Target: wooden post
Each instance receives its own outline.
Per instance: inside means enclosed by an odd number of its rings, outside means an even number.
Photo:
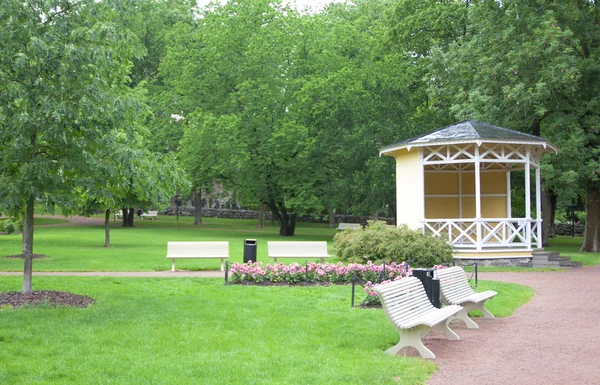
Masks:
[[[481,209],[481,187],[480,164],[480,160],[479,147],[477,144],[475,147],[475,165],[474,163],[475,171],[475,192],[476,214],[476,219],[477,237],[477,250],[481,252],[482,246],[482,238]]]
[[[540,160],[537,160],[538,166],[535,171],[536,183],[536,200],[537,234],[537,248],[543,248],[542,229],[542,216],[541,193],[541,176],[539,164]]]
[[[526,228],[525,226],[526,234],[526,239],[527,247],[531,249],[531,186],[530,163],[531,148],[528,148],[526,152],[525,175],[525,212]]]

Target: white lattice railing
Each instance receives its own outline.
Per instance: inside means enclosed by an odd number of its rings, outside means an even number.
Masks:
[[[482,220],[470,219],[429,219],[424,221],[423,228],[424,232],[440,237],[446,240],[457,248],[466,248],[479,249],[505,247],[530,249],[532,245],[536,246],[541,230],[541,220],[528,220],[520,218],[487,218]]]

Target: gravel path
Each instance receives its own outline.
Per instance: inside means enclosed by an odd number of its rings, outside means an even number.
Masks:
[[[218,271],[155,271],[153,272],[33,272],[33,276],[99,276],[122,277],[168,277],[172,278],[185,277],[224,278],[224,272]],[[4,272],[0,271],[0,276],[22,276],[24,272]]]
[[[600,265],[565,272],[481,273],[479,279],[518,283],[533,287],[537,293],[530,302],[517,310],[513,316],[502,319],[476,319],[481,330],[467,330],[457,323],[453,329],[461,336],[461,341],[449,341],[434,335],[425,343],[437,356],[435,362],[439,367],[430,380],[429,385],[447,384],[600,384],[600,368],[597,363],[597,354],[600,347],[600,304],[597,297],[600,292]]]

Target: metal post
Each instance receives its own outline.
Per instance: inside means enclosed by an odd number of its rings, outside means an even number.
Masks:
[[[225,284],[228,284],[228,279],[229,261],[226,261],[225,264]]]
[[[352,280],[352,292],[351,301],[351,305],[352,309],[354,307],[355,293],[356,275],[356,273],[354,273]]]
[[[306,260],[305,265],[305,284],[308,285],[308,263]]]
[[[476,260],[474,264],[475,274],[475,285],[477,288],[478,284],[478,263]]]

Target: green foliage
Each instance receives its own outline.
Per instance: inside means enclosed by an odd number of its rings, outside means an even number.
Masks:
[[[9,218],[0,220],[0,232],[5,232],[3,233],[11,234],[21,232],[23,227],[23,223],[22,219]]]
[[[435,265],[449,265],[452,261],[452,246],[438,238],[423,234],[417,230],[413,230],[405,226],[400,226],[394,229],[387,228],[384,222],[370,221],[364,229],[354,230],[346,230],[335,235],[333,244],[336,254],[340,260],[356,263],[365,263],[369,261],[376,263],[387,262],[385,263],[408,261],[412,267],[431,267]]]

